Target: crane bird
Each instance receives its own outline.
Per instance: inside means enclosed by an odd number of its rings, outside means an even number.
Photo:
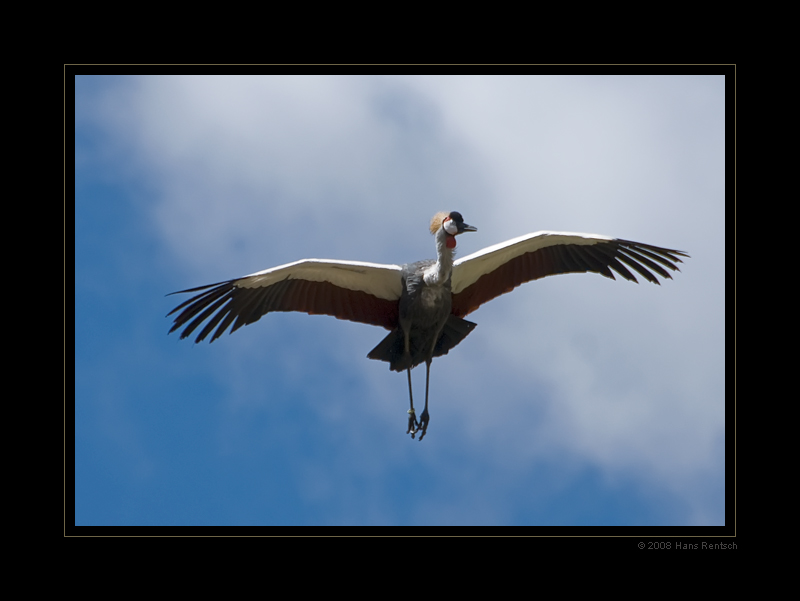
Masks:
[[[684,252],[600,235],[544,231],[532,233],[491,246],[454,262],[455,236],[478,229],[465,223],[460,212],[438,212],[431,221],[430,230],[435,237],[437,258],[404,265],[391,265],[352,261],[304,259],[239,278],[177,292],[171,294],[200,292],[171,310],[168,316],[180,311],[169,333],[183,327],[180,338],[186,338],[208,319],[194,342],[199,343],[213,332],[212,343],[233,323],[231,333],[273,311],[299,311],[380,326],[391,331],[366,357],[388,362],[391,371],[407,371],[410,403],[407,434],[425,436],[429,422],[428,399],[431,359],[445,354],[457,345],[478,325],[462,318],[488,301],[508,292],[523,283],[555,274],[593,272],[615,280],[612,270],[625,279],[639,283],[628,267],[650,282],[660,284],[654,273],[672,280],[667,268],[676,272],[682,257],[689,257]],[[424,361],[426,365],[425,407],[418,421],[415,414],[410,370]]]

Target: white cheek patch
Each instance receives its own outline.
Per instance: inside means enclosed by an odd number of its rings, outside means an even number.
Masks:
[[[442,225],[447,233],[454,236],[458,233],[458,229],[456,224],[451,218],[447,218]]]

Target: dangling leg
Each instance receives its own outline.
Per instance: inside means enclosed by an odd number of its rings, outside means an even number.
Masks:
[[[409,390],[410,404],[410,408],[408,412],[409,416],[408,428],[407,433],[411,434],[412,439],[414,439],[416,431],[417,431],[416,427],[418,424],[416,419],[415,412],[413,405],[413,398],[411,378],[411,368],[407,368]]]
[[[426,389],[425,406],[419,421],[419,429],[421,430],[420,441],[422,440],[426,432],[429,421],[428,404],[429,377],[430,373],[430,368],[432,360],[428,359],[426,362]]]
[[[411,434],[412,439],[414,439],[418,425],[413,404],[413,399],[411,375],[412,362],[410,352],[410,335],[408,327],[403,327],[404,339],[404,356],[407,361],[407,370],[410,404],[410,408],[408,412],[409,416],[407,433]]]

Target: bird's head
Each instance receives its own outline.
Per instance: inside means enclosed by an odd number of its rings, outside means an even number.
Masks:
[[[456,246],[455,237],[456,236],[465,232],[474,232],[478,229],[465,223],[462,216],[459,212],[454,211],[449,213],[445,212],[440,212],[433,216],[430,226],[431,234],[435,235],[442,229],[447,235],[447,247],[452,249]]]

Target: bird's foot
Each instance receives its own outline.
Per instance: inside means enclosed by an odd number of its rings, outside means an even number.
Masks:
[[[422,414],[419,421],[418,428],[420,432],[420,440],[421,442],[426,433],[427,428],[429,421],[429,415],[427,409],[422,412]]]
[[[411,434],[412,439],[414,439],[419,425],[416,419],[414,410],[410,409],[408,412],[409,416],[408,427],[407,434]]]

